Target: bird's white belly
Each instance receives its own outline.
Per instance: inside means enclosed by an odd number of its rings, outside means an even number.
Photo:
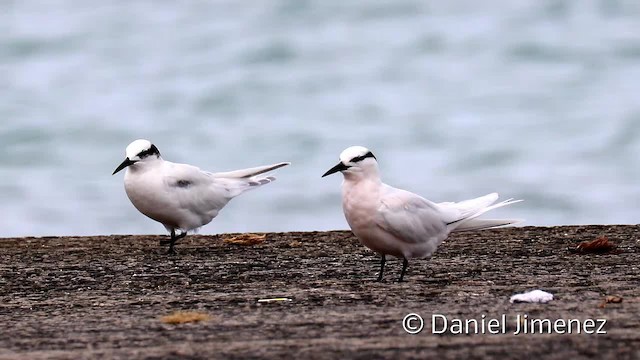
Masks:
[[[169,229],[173,228],[185,230],[191,230],[201,226],[204,220],[191,213],[188,209],[181,207],[177,200],[168,193],[162,178],[154,178],[145,174],[139,174],[139,176],[125,178],[125,190],[132,204],[142,213],[150,218],[159,222]]]

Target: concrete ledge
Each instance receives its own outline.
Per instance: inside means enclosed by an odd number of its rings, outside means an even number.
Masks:
[[[0,322],[4,330],[0,340],[0,358],[141,358],[145,357],[232,358],[354,358],[433,358],[445,359],[489,357],[523,359],[546,355],[551,358],[640,358],[640,226],[569,226],[561,227],[525,227],[456,234],[446,241],[430,261],[411,260],[405,283],[396,283],[402,262],[389,258],[383,283],[376,283],[379,258],[359,244],[349,231],[268,233],[262,243],[246,246],[226,243],[234,234],[214,236],[188,236],[177,245],[178,256],[166,256],[158,242],[162,236],[115,236],[0,239]],[[605,334],[513,334],[517,329],[517,316],[526,314],[531,319],[580,319],[606,319]],[[455,320],[506,318],[505,334],[474,334],[432,334],[431,314],[443,314],[451,322]],[[581,255],[571,252],[580,242],[594,239],[605,234],[618,248],[619,252],[602,255]],[[555,299],[547,304],[509,304],[509,297],[515,293],[538,288],[554,293]],[[164,324],[159,318],[177,310],[205,311],[211,318],[205,322],[176,325]],[[421,334],[411,335],[404,332],[401,321],[409,312],[422,315],[426,324]],[[620,295],[624,302],[603,304],[605,295]],[[293,300],[259,304],[258,299],[284,297]]]

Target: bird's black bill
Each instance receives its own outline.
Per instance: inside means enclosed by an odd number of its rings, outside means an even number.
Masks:
[[[341,162],[338,163],[338,164],[330,169],[325,173],[321,176],[324,177],[330,175],[334,173],[348,169],[349,167],[345,165]]]
[[[123,169],[135,163],[135,161],[132,161],[128,158],[126,158],[115,170],[112,175],[114,175]]]

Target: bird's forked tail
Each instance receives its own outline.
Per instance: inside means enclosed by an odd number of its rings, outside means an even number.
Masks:
[[[479,230],[499,227],[516,224],[522,222],[522,219],[478,219],[478,217],[491,210],[516,203],[524,200],[518,200],[508,199],[499,203],[491,205],[497,199],[498,195],[494,193],[475,199],[465,201],[458,203],[451,204],[449,206],[458,207],[465,213],[464,217],[454,223],[450,224],[452,231],[464,231]],[[477,204],[477,207],[472,206]]]

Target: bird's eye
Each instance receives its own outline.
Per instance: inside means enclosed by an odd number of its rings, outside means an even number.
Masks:
[[[159,156],[160,155],[159,151],[156,146],[152,144],[150,148],[142,151],[136,155],[141,159],[147,157],[151,155]]]
[[[377,158],[371,153],[373,152],[368,152],[367,154],[355,157],[349,161],[355,163],[363,160],[367,158],[371,157],[375,159]]]

